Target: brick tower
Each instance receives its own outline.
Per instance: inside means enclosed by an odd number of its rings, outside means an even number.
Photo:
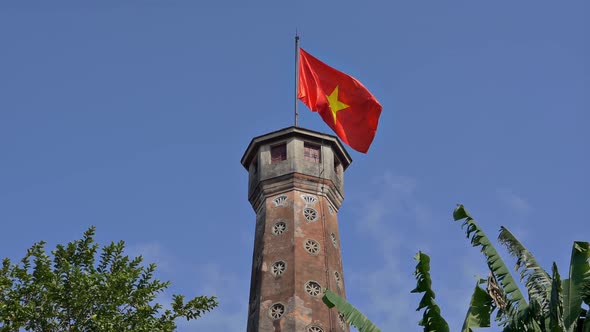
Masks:
[[[322,301],[323,291],[326,287],[344,297],[345,292],[338,227],[337,213],[343,200],[343,173],[353,160],[336,137],[297,127],[290,127],[254,138],[240,161],[249,173],[249,200],[256,214],[256,222],[247,328],[248,332],[268,331],[331,332],[350,331],[341,319],[336,309],[328,309]]]

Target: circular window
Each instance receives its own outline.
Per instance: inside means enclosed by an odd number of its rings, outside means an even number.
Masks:
[[[269,316],[274,320],[280,319],[283,315],[285,312],[285,308],[283,304],[280,303],[276,303],[272,305],[269,310]]]
[[[334,275],[336,282],[337,286],[340,287],[341,285],[341,279],[339,274],[336,270],[334,273]]]
[[[337,248],[337,244],[336,237],[334,233],[331,233],[330,235],[332,243],[335,248]]]
[[[274,224],[272,228],[272,233],[275,235],[279,235],[283,234],[286,230],[287,227],[285,222],[281,221],[279,221]]]
[[[307,221],[312,222],[317,220],[318,214],[316,210],[312,208],[304,208],[303,213]]]
[[[306,331],[309,332],[324,332],[324,331],[320,326],[316,325],[312,325],[308,327]]]
[[[317,255],[319,251],[320,247],[320,246],[318,242],[314,240],[309,239],[305,241],[304,246],[305,250],[309,253],[313,255]]]
[[[286,268],[286,263],[283,261],[278,261],[274,263],[271,268],[271,273],[276,277],[280,276],[285,272]]]
[[[321,285],[314,281],[308,281],[305,285],[305,291],[310,295],[316,297],[320,295],[322,291]]]

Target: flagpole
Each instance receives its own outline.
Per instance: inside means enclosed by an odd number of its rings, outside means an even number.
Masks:
[[[295,123],[295,127],[299,126],[298,125],[298,104],[297,102],[299,77],[299,36],[296,30],[295,41],[295,88],[294,101]]]

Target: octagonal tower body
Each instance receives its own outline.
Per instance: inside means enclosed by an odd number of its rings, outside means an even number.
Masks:
[[[344,298],[345,292],[337,214],[344,197],[344,172],[352,160],[338,139],[333,136],[297,127],[291,127],[253,138],[240,162],[249,172],[249,200],[256,214],[256,220],[247,331],[289,331],[322,332],[350,331],[339,316],[336,308],[328,309],[321,299],[324,289],[328,288]]]

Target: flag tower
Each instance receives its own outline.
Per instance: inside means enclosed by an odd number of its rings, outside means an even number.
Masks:
[[[248,314],[247,332],[270,331],[348,332],[349,328],[335,308],[329,309],[322,301],[323,291],[327,288],[344,298],[345,292],[338,225],[338,211],[344,198],[344,172],[353,161],[337,137],[297,127],[290,127],[253,138],[240,161],[249,174],[248,189],[248,198],[256,214],[255,233]]]

